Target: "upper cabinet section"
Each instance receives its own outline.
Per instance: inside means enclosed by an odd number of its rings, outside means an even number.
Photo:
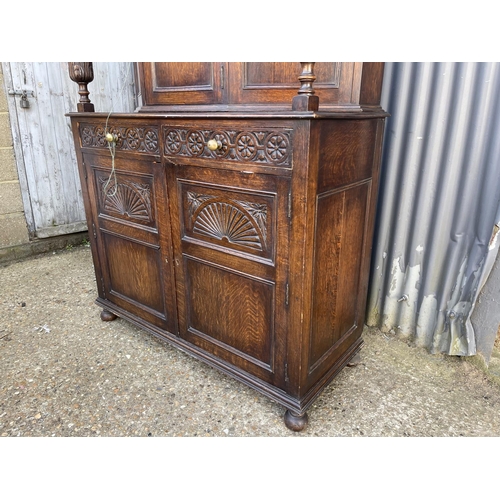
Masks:
[[[302,71],[300,62],[234,62],[226,63],[204,62],[144,62],[137,64],[139,111],[264,111],[292,111],[292,101],[301,87],[299,77]],[[383,63],[316,62],[314,66],[315,80],[313,84],[315,95],[319,97],[319,111],[358,112],[364,107],[379,108],[383,71]]]
[[[161,63],[138,63],[138,73],[145,106],[181,105],[185,104],[194,105],[212,105],[224,102],[223,91],[225,87],[221,68],[225,68],[222,63],[206,62],[178,62],[174,63],[165,62]]]

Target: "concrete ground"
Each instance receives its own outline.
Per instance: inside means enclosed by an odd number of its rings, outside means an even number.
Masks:
[[[344,369],[322,394],[309,411],[309,425],[302,433],[292,433],[283,424],[284,408],[242,384],[156,339],[122,319],[107,323],[99,319],[100,310],[94,303],[96,287],[89,247],[80,246],[17,262],[0,265],[0,436],[294,436],[500,436],[500,385],[498,381],[500,358],[496,351],[488,370],[479,360],[433,355],[403,339],[367,327],[364,334],[365,345],[361,353],[362,363],[355,367]]]

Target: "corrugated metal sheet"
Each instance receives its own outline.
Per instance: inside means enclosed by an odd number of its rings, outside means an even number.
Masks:
[[[495,224],[500,222],[500,63],[386,63],[382,105],[392,116],[387,120],[378,211],[372,259],[372,266],[366,323],[386,331],[394,330],[414,338],[417,344],[427,347],[433,352],[443,352],[454,355],[471,355],[476,353],[476,337],[482,332],[474,332],[469,319],[477,296],[498,250],[493,236]]]

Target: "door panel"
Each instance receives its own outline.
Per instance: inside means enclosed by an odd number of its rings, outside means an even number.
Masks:
[[[117,298],[121,302],[125,301],[140,309],[144,309],[148,312],[159,317],[164,318],[163,292],[159,273],[160,263],[160,256],[159,247],[146,245],[142,242],[131,240],[120,234],[115,234],[102,230],[102,237],[105,243],[107,251],[108,275],[108,290],[110,295],[109,299]]]
[[[97,240],[98,256],[103,276],[103,298],[110,301],[170,333],[176,333],[176,303],[172,265],[171,238],[168,211],[168,202],[164,174],[161,164],[145,158],[117,154],[113,173],[110,157],[85,153],[84,161],[91,197],[93,223]],[[160,217],[160,210],[165,213]]]
[[[298,77],[301,72],[301,67],[300,63],[294,62],[247,62],[243,64],[245,66],[243,87],[247,89],[252,88],[268,89],[277,88],[293,88],[295,93],[300,84]],[[340,68],[340,63],[315,63],[314,71],[316,78],[314,85],[315,88],[338,88],[339,84]]]
[[[238,172],[192,166],[167,164],[168,180],[172,202],[172,222],[178,296],[180,335],[188,341],[223,360],[270,383],[284,387],[284,344],[286,336],[286,293],[288,241],[288,224],[279,221],[280,214],[286,217],[287,211],[289,180],[273,175],[248,175]]]
[[[138,69],[145,106],[164,105],[207,104],[215,104],[221,102],[222,98],[221,77],[220,73],[221,63],[207,62],[146,62],[138,64]]]
[[[286,105],[291,107],[293,97],[295,97],[300,86],[298,78],[301,73],[301,64],[296,62],[235,62],[229,64],[229,90],[228,103],[233,104],[247,104]],[[315,77],[314,90],[320,101],[320,107],[328,108],[329,105],[354,102],[351,90],[355,67],[354,63],[322,62],[316,62],[314,68]]]
[[[194,240],[201,245],[213,245],[242,254],[250,255],[273,261],[274,256],[275,226],[275,214],[276,198],[275,194],[257,193],[241,191],[235,193],[232,186],[217,186],[179,181],[182,203],[182,235],[184,239]]]
[[[196,336],[206,345],[217,351],[226,351],[260,366],[272,372],[273,358],[272,347],[274,343],[273,312],[275,283],[257,279],[255,276],[247,276],[230,269],[217,266],[212,263],[195,260],[190,256],[184,255],[184,271],[188,281],[186,285],[187,306],[186,324],[189,336]]]

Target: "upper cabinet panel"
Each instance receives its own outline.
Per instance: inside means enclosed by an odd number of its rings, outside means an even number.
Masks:
[[[229,70],[229,103],[234,104],[253,104],[270,106],[291,107],[292,100],[301,86],[298,78],[301,73],[301,65],[297,62],[267,62],[263,63],[251,62],[244,63],[231,63]],[[313,87],[320,100],[320,109],[327,109],[333,106],[345,105],[350,106],[357,103],[357,96],[359,89],[353,88],[354,78],[362,67],[353,63],[325,62],[316,62],[314,68],[316,78]]]
[[[223,101],[223,86],[221,80],[221,64],[210,62],[160,62],[138,63],[138,73],[143,100],[145,106],[170,105],[205,104],[216,104]]]
[[[293,89],[294,93],[298,87],[298,76],[301,72],[301,67],[300,63],[294,62],[267,62],[261,63],[251,62],[243,63],[244,75],[243,87],[247,89]],[[315,87],[330,88],[338,88],[341,63],[317,63],[315,66],[315,74],[316,76]]]
[[[224,63],[202,62],[159,62],[155,63],[137,63],[139,90],[142,101],[140,105],[141,111],[262,111],[292,111],[292,101],[301,86],[299,79],[302,71],[300,62],[236,62]],[[315,94],[319,97],[319,111],[360,111],[362,106],[378,106],[382,81],[383,63],[327,62],[317,62],[314,66],[315,80],[313,86]]]

